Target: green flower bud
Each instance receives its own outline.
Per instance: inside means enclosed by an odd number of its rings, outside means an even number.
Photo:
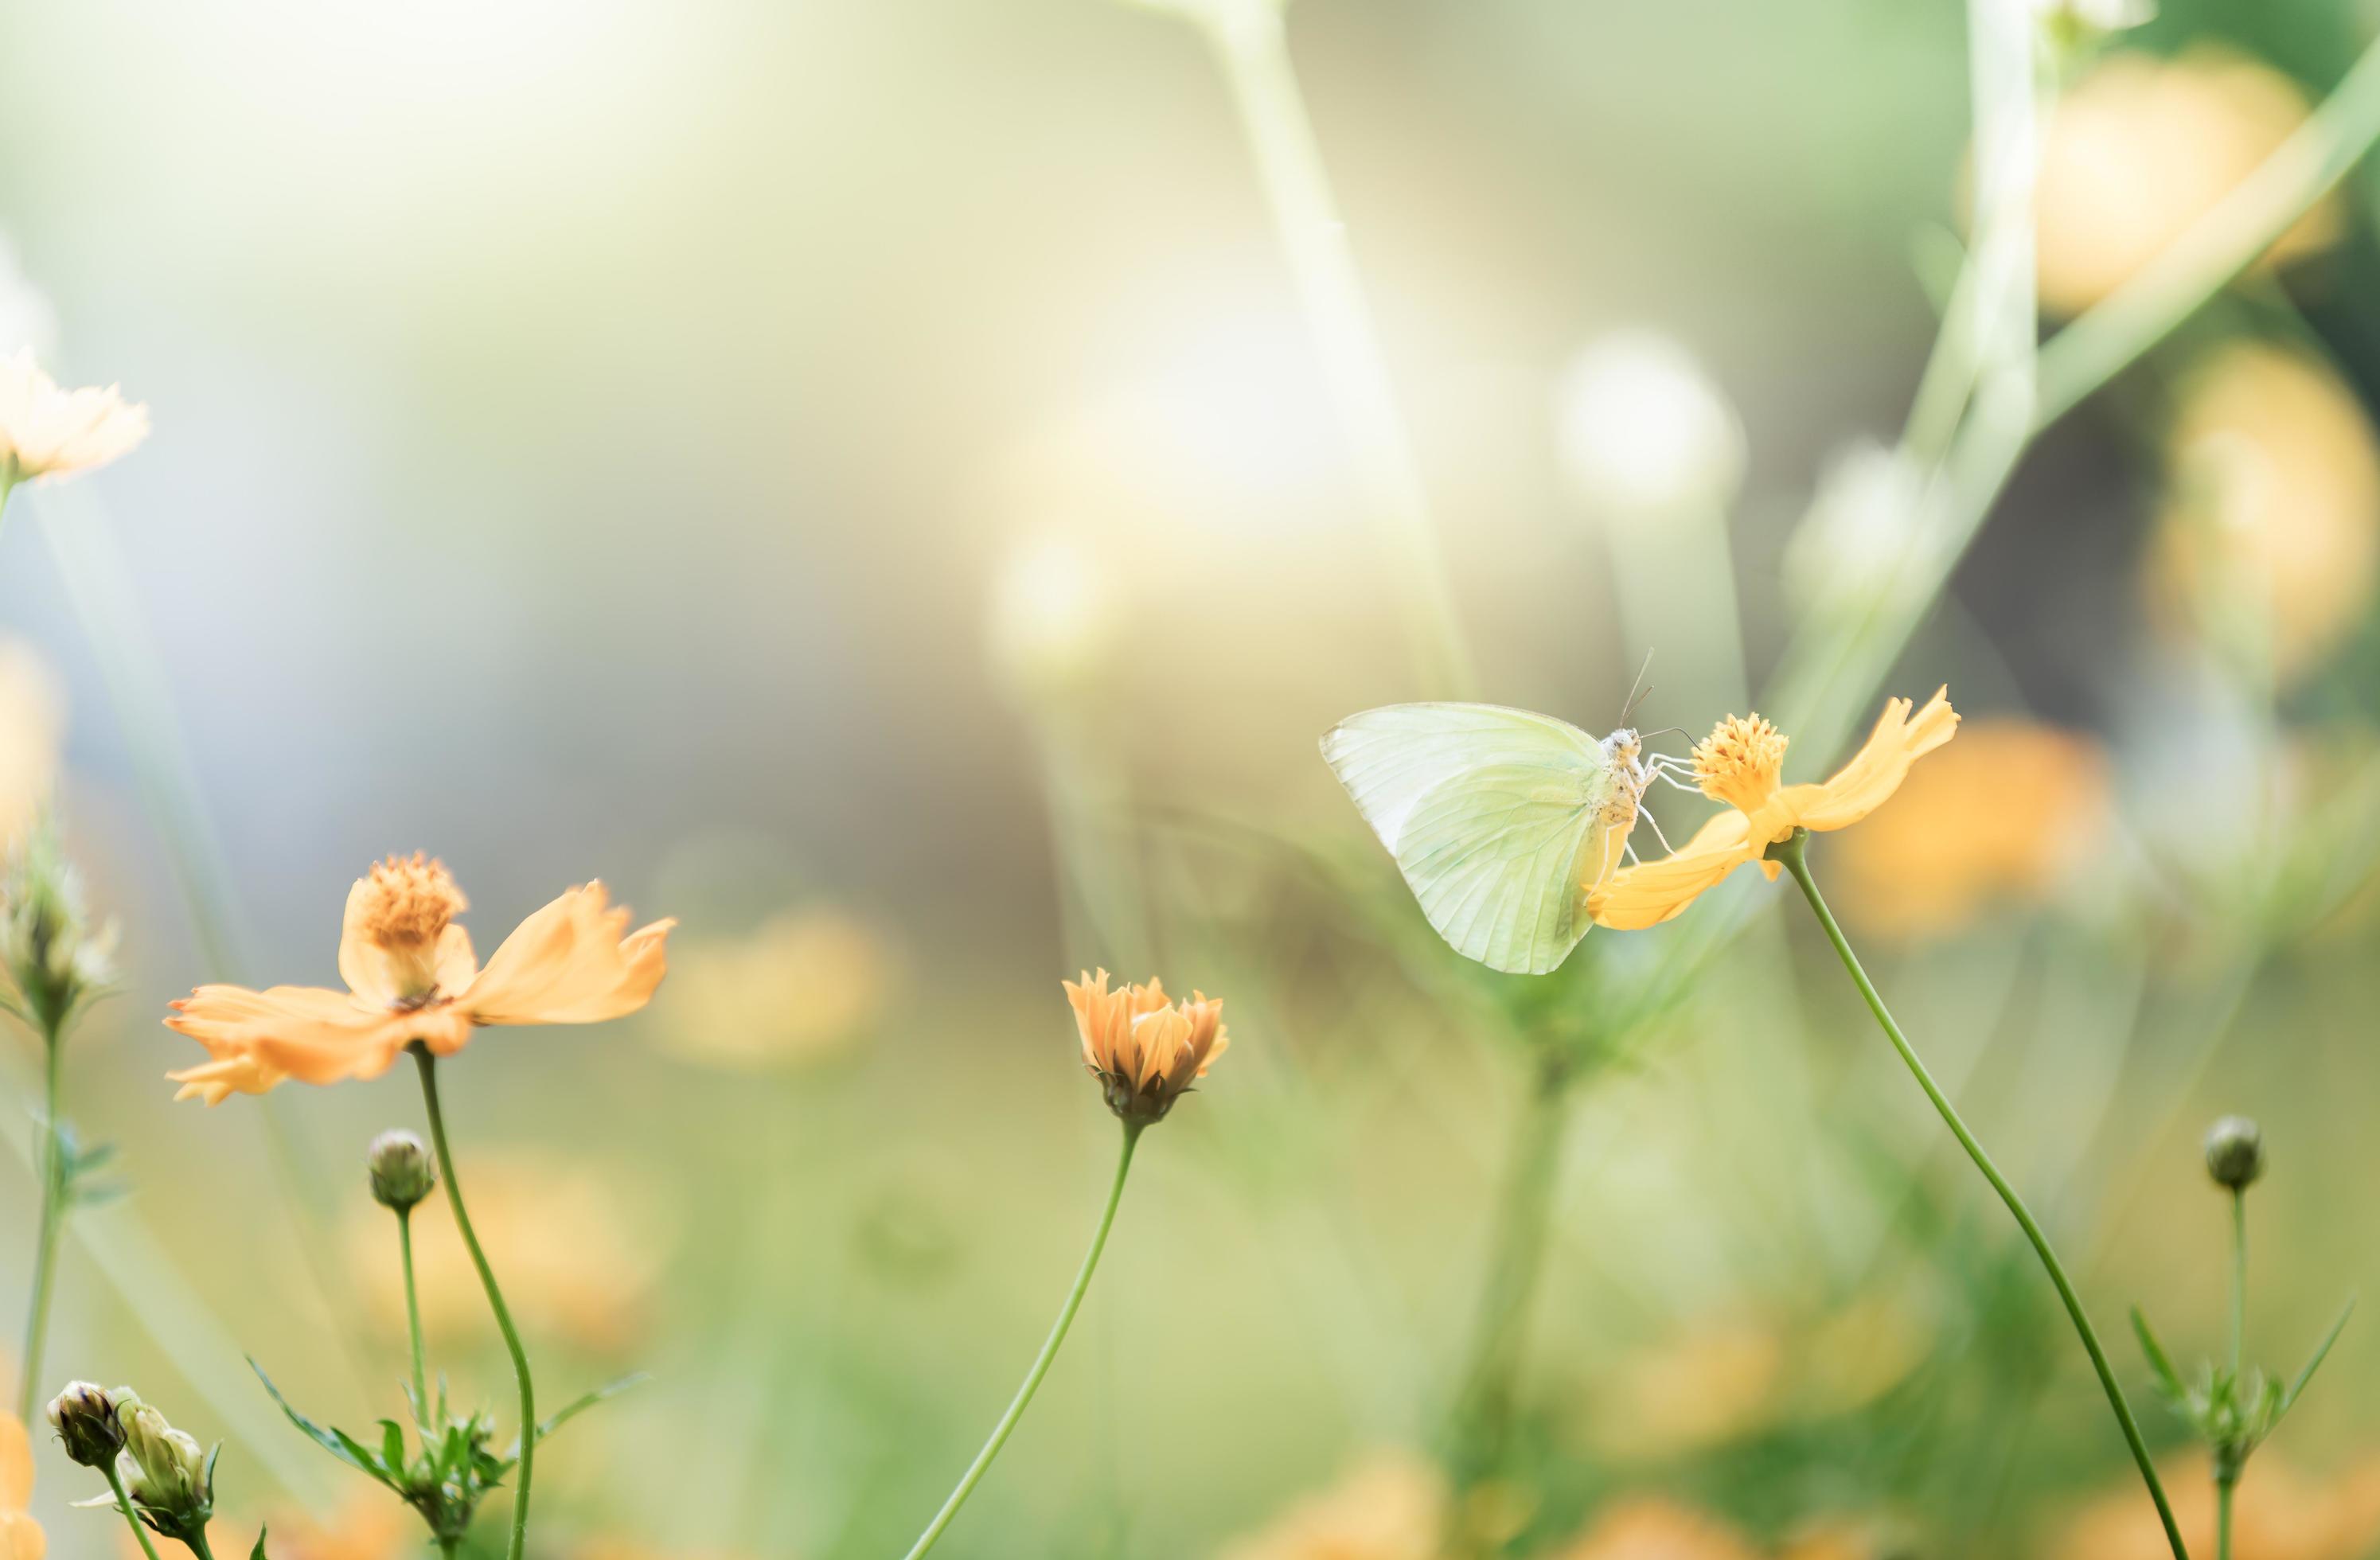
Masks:
[[[42,1034],[55,1040],[78,1005],[113,981],[114,926],[93,929],[88,923],[79,875],[64,859],[54,830],[45,823],[34,828],[18,848],[0,884],[0,962]]]
[[[79,1381],[71,1383],[47,1405],[47,1417],[73,1461],[87,1468],[105,1468],[125,1445],[125,1435],[116,1420],[115,1397],[94,1384]]]
[[[2259,1129],[2254,1121],[2244,1117],[2227,1116],[2215,1122],[2205,1138],[2204,1154],[2207,1169],[2217,1184],[2234,1191],[2242,1191],[2260,1177],[2266,1165]]]
[[[389,1131],[373,1140],[369,1152],[370,1182],[374,1200],[395,1212],[406,1213],[430,1196],[437,1183],[437,1174],[431,1156],[419,1137],[407,1131]]]
[[[124,1390],[116,1394],[115,1419],[126,1443],[116,1463],[127,1490],[140,1516],[158,1532],[182,1539],[203,1530],[212,1514],[212,1457],[190,1434],[173,1427],[162,1413]]]

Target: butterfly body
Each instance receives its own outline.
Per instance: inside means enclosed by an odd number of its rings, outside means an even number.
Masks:
[[[1394,860],[1434,928],[1458,951],[1500,971],[1541,974],[1557,967],[1590,928],[1585,894],[1619,867],[1651,778],[1637,732],[1625,728],[1599,740],[1560,720],[1506,707],[1444,703],[1391,706],[1354,715],[1323,737],[1322,753]]]

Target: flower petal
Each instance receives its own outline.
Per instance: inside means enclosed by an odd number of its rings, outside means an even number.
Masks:
[[[526,919],[499,948],[457,1000],[458,1007],[480,1024],[577,1023],[599,1022],[624,1015],[646,1005],[666,972],[665,940],[675,921],[659,921],[622,937],[629,913],[609,907],[607,891],[599,881],[569,890]]]
[[[1900,784],[1913,760],[1951,740],[1961,719],[1948,701],[1946,686],[1912,718],[1909,699],[1891,699],[1864,745],[1837,774],[1822,784],[1788,787],[1779,797],[1801,826],[1815,831],[1839,829],[1859,821],[1889,798]]]
[[[1616,929],[1643,929],[1676,917],[1698,896],[1722,880],[1733,868],[1756,857],[1761,848],[1752,843],[1746,815],[1731,807],[1708,820],[1686,844],[1670,856],[1620,869],[1587,895],[1587,911],[1596,924]]]
[[[226,986],[207,986],[176,1003],[166,1025],[204,1044],[217,1063],[237,1062],[237,1067],[190,1070],[204,1077],[179,1080],[199,1084],[197,1094],[221,1098],[215,1085],[258,1094],[286,1077],[319,1085],[385,1072],[415,1033],[441,1029],[452,1022],[435,1010],[416,1014],[369,1008],[348,994],[308,987],[278,986],[260,992]]]
[[[368,878],[356,879],[346,902],[337,961],[339,973],[356,997],[375,1007],[384,1008],[395,1001],[398,992],[385,952],[364,933],[361,924],[370,888]]]
[[[34,1464],[30,1436],[26,1425],[11,1414],[0,1412],[0,1512],[23,1512],[29,1507],[34,1481]]]

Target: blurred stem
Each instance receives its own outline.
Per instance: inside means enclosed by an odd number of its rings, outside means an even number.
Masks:
[[[2247,1241],[2244,1188],[2233,1188],[2232,1194],[2233,1258],[2231,1297],[2230,1368],[2236,1384],[2243,1366],[2246,1295]]]
[[[410,1225],[411,1208],[395,1209],[410,1348],[411,1378],[418,1425],[425,1421],[431,1410],[426,1386],[425,1349],[418,1297]]]
[[[1949,1130],[2017,1221],[2055,1287],[2089,1358],[2158,1512],[2176,1560],[2188,1560],[2188,1554],[2168,1499],[2136,1421],[2079,1298],[2048,1240],[2020,1196],[1973,1135],[1910,1044],[1859,961],[1816,886],[1806,861],[1807,831],[1798,829],[1786,840],[1770,846],[1767,858],[1783,864],[1803,890],[1828,940],[1878,1023]]]
[[[113,1458],[108,1458],[102,1469],[115,1498],[119,1511],[130,1527],[146,1560],[160,1560],[145,1527],[135,1513],[132,1504]]]
[[[2234,1493],[2236,1488],[2236,1478],[2217,1478],[2217,1504],[2216,1560],[2230,1560]]]
[[[521,1560],[526,1543],[533,1461],[539,1436],[532,1380],[526,1353],[500,1288],[469,1219],[447,1140],[436,1077],[436,1058],[418,1040],[407,1047],[417,1062],[432,1142],[457,1231],[477,1271],[508,1352],[516,1374],[519,1401],[519,1456],[506,1560]]]
[[[192,1537],[186,1541],[186,1546],[200,1560],[215,1560],[206,1535],[205,1530],[202,1527]]]
[[[1543,1266],[1567,1112],[1568,1060],[1549,1046],[1536,1058],[1493,1223],[1492,1240],[1475,1330],[1455,1397],[1448,1441],[1448,1463],[1459,1497],[1453,1519],[1459,1526],[1466,1520],[1459,1496],[1494,1473],[1504,1457],[1513,1409],[1514,1384],[1524,1349],[1530,1307]]]
[[[61,1131],[63,1035],[55,1030],[45,1034],[45,1100],[41,1174],[42,1200],[20,1371],[18,1419],[30,1425],[39,1396],[39,1385],[55,1278],[57,1245],[65,1211],[65,1170],[63,1136]]]
[[[1123,1124],[1122,1144],[1111,1186],[1103,1210],[1081,1265],[1050,1331],[1020,1387],[980,1451],[905,1558],[917,1560],[932,1548],[991,1464],[1025,1412],[1055,1358],[1086,1296],[1114,1222],[1143,1124],[1127,1121]]]
[[[1472,690],[1472,666],[1446,575],[1442,552],[1416,458],[1395,399],[1393,383],[1288,49],[1281,0],[1176,0],[1179,7],[1204,24],[1246,134],[1267,200],[1281,236],[1365,503],[1385,526],[1414,661],[1426,697],[1464,696]]]

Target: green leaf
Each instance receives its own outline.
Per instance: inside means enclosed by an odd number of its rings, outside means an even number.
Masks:
[[[2131,1312],[2133,1327],[2143,1352],[2155,1373],[2161,1389],[2169,1400],[2179,1403],[2187,1397],[2186,1389],[2140,1307],[2134,1306]]]
[[[267,1529],[261,1527],[259,1535],[249,1560],[269,1560],[266,1550]]]
[[[402,1431],[395,1421],[389,1420],[379,1421],[383,1432],[381,1457],[382,1465],[393,1471],[401,1470],[406,1465],[405,1445]]]
[[[539,1444],[549,1437],[565,1422],[603,1401],[625,1392],[650,1379],[648,1373],[636,1373],[587,1393],[540,1422],[537,1436]],[[508,1468],[517,1460],[521,1447],[517,1436],[503,1460],[503,1466]]]
[[[249,1363],[275,1402],[296,1426],[339,1459],[387,1483],[392,1482],[374,1463],[370,1454],[342,1432],[324,1428],[298,1411],[286,1400],[255,1360],[249,1356]]]
[[[2356,1300],[2351,1296],[2309,1360],[2281,1397],[2276,1421],[2292,1406],[2324,1361],[2355,1309]]]

